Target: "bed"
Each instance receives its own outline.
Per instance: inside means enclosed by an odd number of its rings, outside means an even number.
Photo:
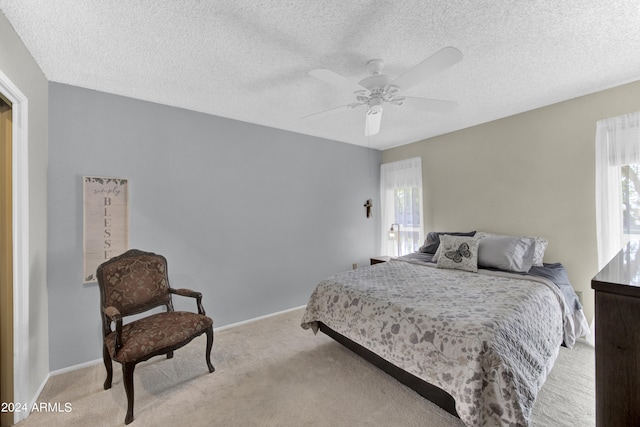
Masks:
[[[529,426],[536,397],[554,363],[561,345],[573,347],[577,337],[589,332],[580,304],[561,264],[543,264],[540,257],[534,261],[535,239],[518,237],[520,246],[503,246],[513,236],[499,236],[507,264],[487,262],[487,257],[497,259],[492,247],[495,235],[471,232],[462,237],[438,232],[438,250],[423,251],[429,242],[430,233],[420,251],[408,256],[334,275],[319,283],[311,295],[301,322],[302,328],[322,331],[362,355],[368,355],[374,363],[460,418],[467,426],[508,425]],[[521,265],[512,265],[526,258],[532,260]]]

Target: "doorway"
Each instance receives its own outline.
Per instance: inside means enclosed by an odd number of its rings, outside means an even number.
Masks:
[[[13,341],[13,261],[12,212],[12,103],[0,93],[0,402],[14,402]],[[1,411],[0,416],[0,426],[4,427],[12,425],[14,420],[13,413]]]

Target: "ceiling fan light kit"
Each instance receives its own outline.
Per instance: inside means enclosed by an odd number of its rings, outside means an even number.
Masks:
[[[370,75],[356,83],[328,69],[318,69],[308,72],[311,76],[342,89],[352,92],[355,96],[356,102],[305,116],[304,118],[319,116],[355,108],[366,105],[367,111],[365,118],[365,136],[376,135],[380,130],[381,117],[384,103],[399,106],[405,105],[411,108],[437,112],[449,112],[458,105],[454,102],[427,98],[411,97],[398,95],[402,92],[462,60],[462,54],[458,49],[451,47],[445,47],[395,79],[382,73],[385,62],[381,59],[373,59],[367,62],[366,69]]]

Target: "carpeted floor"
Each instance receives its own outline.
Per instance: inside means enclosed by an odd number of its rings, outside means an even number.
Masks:
[[[217,371],[208,375],[204,358],[205,338],[201,337],[176,352],[173,359],[158,357],[137,366],[135,373],[135,419],[131,426],[179,425],[184,426],[397,426],[461,427],[462,422],[439,408],[321,333],[316,336],[299,326],[303,310],[295,310],[221,331],[216,334],[212,359]],[[37,402],[60,404],[61,412],[34,412],[17,426],[23,427],[42,426],[108,426],[123,425],[126,405],[120,365],[115,363],[113,387],[106,391],[101,388],[106,374],[102,364],[55,376],[50,379]],[[594,352],[592,347],[579,343],[573,350],[562,348],[555,365],[538,397],[534,413],[533,426],[593,426],[595,413],[594,386]],[[70,404],[70,412],[64,412],[65,404]]]

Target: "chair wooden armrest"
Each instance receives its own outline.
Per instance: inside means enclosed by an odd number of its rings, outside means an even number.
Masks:
[[[103,310],[104,313],[110,320],[115,321],[122,318],[122,317],[118,309],[112,306],[108,306],[110,307],[105,307]]]
[[[187,297],[195,298],[196,300],[198,312],[199,314],[206,315],[206,313],[202,304],[202,293],[188,289],[184,288],[175,289],[170,287],[169,292],[173,294],[182,296]]]
[[[116,333],[114,349],[115,350],[114,354],[117,354],[118,350],[122,347],[122,336],[121,338],[122,331],[122,327],[123,323],[121,314],[118,309],[112,306],[108,306],[103,309],[104,313],[110,321],[115,322],[116,326]]]

